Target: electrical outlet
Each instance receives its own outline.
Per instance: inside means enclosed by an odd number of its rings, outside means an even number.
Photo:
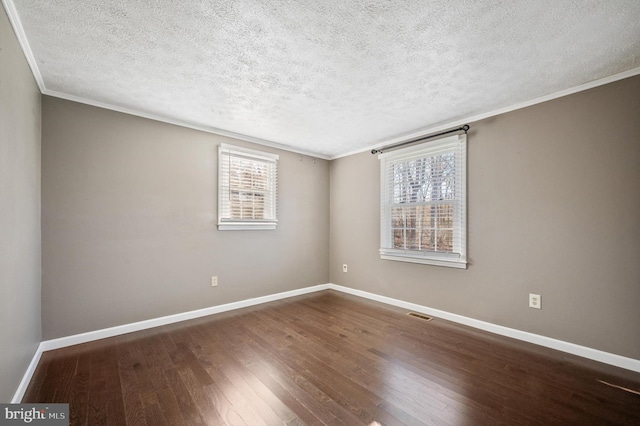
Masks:
[[[343,272],[346,272],[344,273],[348,272],[348,269],[347,264],[343,264]]]
[[[214,287],[218,286],[218,277],[216,276],[212,276],[211,279],[211,286]]]
[[[530,308],[541,309],[541,296],[537,294],[529,294],[529,306]]]

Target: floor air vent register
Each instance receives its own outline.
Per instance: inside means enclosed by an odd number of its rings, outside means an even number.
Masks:
[[[413,317],[423,320],[427,321],[431,321],[433,318],[429,316],[414,312],[410,312],[406,315]]]

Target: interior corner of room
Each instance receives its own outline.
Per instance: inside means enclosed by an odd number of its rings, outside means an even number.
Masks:
[[[602,354],[602,362],[618,358],[640,372],[640,110],[640,75],[633,76],[473,122],[468,135],[468,269],[458,269],[382,260],[379,255],[380,219],[379,161],[367,151],[326,160],[42,94],[4,11],[0,15],[0,332],[0,402],[10,402],[19,391],[42,343],[202,310],[286,294],[329,288],[440,314],[457,321],[519,338],[525,334],[541,344],[559,342],[587,355]],[[278,228],[273,231],[217,232],[216,227],[216,148],[221,142],[278,153]],[[541,295],[542,309],[529,309],[529,294]]]

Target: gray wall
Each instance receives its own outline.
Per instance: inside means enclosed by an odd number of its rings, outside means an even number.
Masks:
[[[258,147],[231,139],[55,98],[44,96],[42,108],[42,226],[43,262],[42,305],[43,339],[49,339],[222,304],[328,282],[329,212],[329,163],[325,161],[264,147]],[[278,210],[280,224],[276,231],[218,231],[216,227],[217,207],[217,145],[221,142],[251,147],[280,154]],[[219,277],[219,286],[213,289],[209,283],[214,275]]]
[[[474,123],[468,139],[468,242],[470,265],[466,270],[379,260],[379,162],[376,156],[364,153],[335,160],[331,164],[331,282],[526,331],[638,359],[640,354],[640,78],[635,77]],[[542,311],[528,308],[528,293],[542,294]],[[346,274],[341,269],[343,262],[350,266]]]
[[[40,200],[40,93],[3,8],[0,6],[0,402],[10,402],[41,340],[40,293],[41,277]]]

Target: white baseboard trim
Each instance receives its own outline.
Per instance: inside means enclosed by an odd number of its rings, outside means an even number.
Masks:
[[[498,325],[413,303],[339,285],[329,283],[294,290],[201,309],[118,326],[45,341],[41,342],[11,402],[18,403],[22,400],[43,352],[151,328],[261,304],[269,302],[329,289],[422,313],[493,333],[557,350],[640,373],[640,360],[634,359],[563,341],[531,333]]]
[[[40,360],[43,351],[42,348],[42,343],[40,343],[18,387],[11,401],[12,404],[20,403],[26,391],[28,386]]]
[[[41,344],[43,351],[47,351],[115,336],[133,332],[157,327],[215,314],[234,310],[310,293],[328,289],[328,283],[274,294],[210,307],[201,309],[137,322],[79,334],[50,340],[43,341]]]
[[[314,292],[330,289],[329,283],[313,286],[244,300],[182,313],[137,322],[79,334],[43,341],[39,345],[35,354],[19,386],[12,399],[12,403],[18,403],[22,400],[43,352],[97,340],[174,323],[252,306]]]
[[[333,284],[328,284],[329,288],[335,290],[376,301],[444,319],[500,335],[535,344],[611,365],[640,373],[640,360],[622,356],[540,335],[490,323],[452,313],[431,308],[413,303],[378,295],[373,293]]]

